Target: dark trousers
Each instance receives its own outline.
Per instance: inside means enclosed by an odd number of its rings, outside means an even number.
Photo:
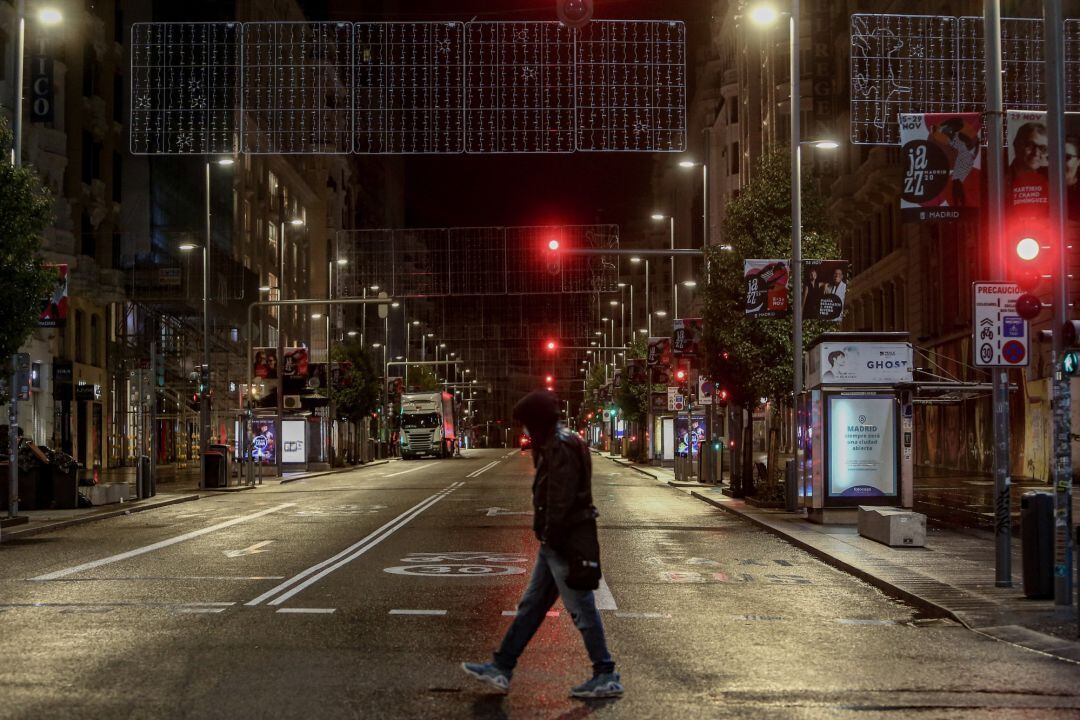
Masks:
[[[495,666],[511,675],[521,654],[545,618],[559,596],[581,634],[595,674],[613,672],[615,665],[607,649],[602,620],[596,608],[593,592],[572,589],[565,584],[569,570],[567,561],[546,545],[541,546],[528,587],[518,606],[517,614],[493,658]]]

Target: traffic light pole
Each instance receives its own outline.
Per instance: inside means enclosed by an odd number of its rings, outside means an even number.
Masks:
[[[994,279],[1004,279],[1006,273],[1004,223],[1004,157],[1002,121],[1003,117],[1002,96],[1000,0],[984,0],[984,36],[986,40],[985,50],[987,157],[988,182],[987,237],[990,250],[991,274]],[[995,508],[995,586],[1000,587],[1012,587],[1011,548],[1010,417],[1008,371],[1003,367],[992,367],[993,465]]]
[[[1062,9],[1060,0],[1044,0],[1044,40],[1047,119],[1049,196],[1049,233],[1054,245],[1057,263],[1053,273],[1054,297],[1053,355],[1051,365],[1053,369],[1053,476],[1055,492],[1054,524],[1055,536],[1055,605],[1069,607],[1072,603],[1072,535],[1071,498],[1072,494],[1071,431],[1071,397],[1070,378],[1065,375],[1061,364],[1064,356],[1064,328],[1070,316],[1068,285],[1068,256],[1065,232],[1064,135],[1064,54]]]

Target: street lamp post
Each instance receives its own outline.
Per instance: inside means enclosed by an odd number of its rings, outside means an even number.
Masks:
[[[673,306],[673,319],[678,317],[678,302],[676,274],[676,255],[673,253],[671,257],[672,286]],[[675,219],[673,215],[668,216],[660,213],[653,213],[652,219],[658,221],[667,219],[669,224],[670,248],[673,252],[676,248],[675,235]]]
[[[652,337],[652,324],[650,302],[650,263],[648,259],[644,259],[645,269],[645,289],[646,293],[645,302],[645,310],[647,322],[647,336]],[[630,258],[631,263],[637,264],[643,262],[641,257],[634,256]]]

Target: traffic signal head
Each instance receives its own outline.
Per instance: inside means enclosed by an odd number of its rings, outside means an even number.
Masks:
[[[1016,248],[1016,254],[1021,260],[1028,261],[1033,261],[1037,259],[1041,251],[1041,247],[1039,241],[1034,237],[1025,234],[1017,241]]]
[[[687,374],[685,370],[681,368],[676,370],[675,375],[676,380],[680,383],[686,381]]]
[[[556,0],[556,10],[559,21],[567,27],[578,28],[582,27],[588,23],[592,16],[593,12],[593,0]]]
[[[719,389],[715,395],[717,404],[721,407],[727,407],[729,402],[730,397],[729,392],[725,389]]]
[[[1031,320],[1038,316],[1042,309],[1042,304],[1038,297],[1029,293],[1025,293],[1016,300],[1015,308],[1018,315],[1025,320]]]
[[[554,352],[557,348],[557,342],[553,340],[548,340],[545,344],[545,349],[549,352]]]
[[[1063,343],[1065,347],[1070,348],[1080,347],[1080,320],[1067,320],[1062,329]]]
[[[551,239],[548,243],[548,249],[553,252],[558,250],[560,246],[559,240],[555,239]]]
[[[1080,373],[1080,353],[1073,351],[1065,353],[1062,360],[1062,372],[1067,376],[1075,376]]]
[[[549,385],[553,383],[553,376],[551,375],[546,375],[545,380],[545,382]]]

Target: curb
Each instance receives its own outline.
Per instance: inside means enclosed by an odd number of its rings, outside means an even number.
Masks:
[[[1080,664],[1076,643],[1020,626],[982,627],[972,625],[957,611],[928,599],[850,564],[837,557],[767,524],[755,517],[692,490],[690,496],[746,521],[799,548],[823,562],[857,578],[886,593],[901,598],[912,605],[948,618],[970,631],[991,639],[1075,665]]]
[[[59,521],[38,526],[29,527],[19,530],[11,530],[4,532],[0,540],[2,542],[16,537],[29,536],[82,524],[136,513],[200,499],[203,495],[195,494],[141,505]]]
[[[973,629],[952,610],[897,586],[856,567],[793,536],[787,534],[753,517],[695,491],[691,491],[689,495],[748,522],[757,527],[770,533],[812,555],[827,564],[858,578],[879,589],[900,597],[919,608],[943,615],[959,623],[969,629]]]
[[[284,478],[279,481],[279,484],[287,484],[302,480],[353,471],[361,470],[380,465],[388,464],[391,460],[385,459],[370,462],[361,465],[342,468],[338,468],[327,471],[322,471],[290,478]]]

